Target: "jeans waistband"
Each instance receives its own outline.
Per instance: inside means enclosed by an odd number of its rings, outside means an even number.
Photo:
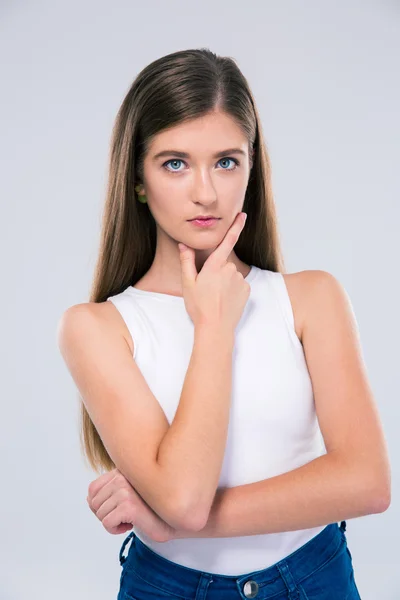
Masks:
[[[250,579],[260,587],[264,588],[270,584],[277,592],[281,581],[282,589],[285,590],[284,579],[286,574],[290,573],[297,583],[309,576],[327,562],[337,550],[345,537],[346,521],[342,521],[339,527],[336,522],[328,525],[318,534],[298,549],[275,564],[265,569],[248,573],[238,576],[229,576],[221,574],[210,573],[186,567],[173,562],[155,553],[142,542],[132,531],[124,541],[119,554],[119,559],[122,566],[126,560],[122,553],[132,537],[132,546],[128,553],[129,563],[125,566],[129,570],[133,570],[143,578],[155,584],[159,583],[161,588],[170,594],[184,597],[188,592],[188,588],[193,590],[193,598],[200,583],[204,585],[216,581],[220,584],[226,584],[228,589],[231,585],[242,587],[245,582]]]

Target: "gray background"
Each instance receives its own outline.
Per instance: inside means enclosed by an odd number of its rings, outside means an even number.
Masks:
[[[113,121],[124,96],[137,73],[152,60],[176,50],[206,46],[219,54],[234,56],[250,83],[259,108],[272,163],[274,191],[288,272],[317,268],[333,273],[348,290],[358,319],[365,359],[389,446],[393,477],[392,504],[385,513],[349,520],[347,534],[362,600],[399,600],[398,538],[400,513],[397,498],[399,483],[399,269],[400,3],[393,1],[187,2],[76,2],[4,2],[0,4],[1,106],[1,298],[2,462],[0,560],[0,596],[2,600],[114,599],[120,574],[118,552],[125,536],[109,535],[86,505],[87,485],[98,476],[84,466],[79,450],[77,392],[56,345],[56,326],[63,311],[71,305],[86,301],[97,251],[101,210],[105,192],[108,147]]]

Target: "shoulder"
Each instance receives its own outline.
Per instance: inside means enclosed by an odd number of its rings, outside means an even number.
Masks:
[[[324,299],[341,296],[345,293],[343,287],[337,279],[329,272],[322,270],[305,270],[300,272],[288,273],[282,273],[286,286],[293,310],[296,333],[300,340],[302,340],[305,325],[311,313],[315,314],[315,309],[322,308],[325,302]]]
[[[133,342],[132,337],[126,324],[120,313],[112,302],[106,301],[104,302],[94,302],[80,303],[67,308],[62,315],[58,323],[57,332],[58,340],[60,344],[67,333],[81,335],[89,334],[96,328],[100,327],[105,331],[113,332],[123,336],[133,355]]]

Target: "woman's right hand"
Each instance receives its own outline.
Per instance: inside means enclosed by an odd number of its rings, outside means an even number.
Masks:
[[[186,309],[195,326],[210,325],[215,328],[221,326],[229,331],[234,331],[246,304],[250,293],[250,285],[232,262],[227,262],[243,228],[247,214],[239,213],[228,230],[224,238],[218,246],[205,261],[198,274],[195,262],[195,250],[188,247],[182,250],[179,245],[184,302]]]

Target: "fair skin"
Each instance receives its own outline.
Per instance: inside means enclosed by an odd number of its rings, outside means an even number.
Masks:
[[[100,476],[89,485],[88,501],[90,508],[110,534],[122,533],[136,525],[157,542],[182,537],[231,537],[297,530],[384,511],[390,506],[390,469],[386,444],[376,405],[366,374],[356,322],[343,287],[333,276],[323,271],[311,270],[283,275],[293,310],[296,333],[302,344],[313,386],[316,410],[327,453],[292,471],[248,485],[218,489],[205,527],[198,532],[172,529],[144,502],[117,468]],[[239,128],[225,115],[217,114],[179,126],[157,136],[145,162],[144,191],[147,196],[149,208],[157,222],[158,239],[155,259],[150,269],[135,287],[182,296],[178,240],[195,249],[198,270],[220,241],[237,213],[241,211],[250,171],[248,153],[241,161],[239,170],[228,173],[223,170],[233,166],[231,162],[210,158],[218,150],[236,147],[247,153],[247,142]],[[191,158],[172,165],[180,174],[167,173],[161,164],[175,155],[152,161],[154,154],[167,148],[190,152]],[[116,326],[133,350],[133,343],[128,330],[108,302],[95,307]],[[199,213],[213,213],[223,218],[209,230],[198,230],[186,221]],[[232,252],[230,258],[245,277],[249,267]]]
[[[196,265],[198,272],[207,258],[221,241],[237,215],[242,209],[250,171],[250,163],[248,151],[248,142],[242,131],[232,119],[223,113],[214,113],[159,133],[151,145],[144,162],[144,183],[139,195],[146,195],[148,207],[155,220],[157,228],[157,244],[154,261],[147,273],[135,286],[140,289],[182,296],[181,268],[177,242],[182,242],[194,249],[196,254]],[[187,221],[199,214],[212,214],[222,218],[211,228],[199,229]],[[227,261],[233,262],[245,278],[251,268],[236,256],[234,250]],[[155,159],[158,153],[169,149],[187,152],[191,158],[180,159],[175,152]],[[241,150],[244,154],[231,152],[222,154],[216,158],[212,156],[218,152],[234,148]],[[235,169],[235,159],[240,163]]]

